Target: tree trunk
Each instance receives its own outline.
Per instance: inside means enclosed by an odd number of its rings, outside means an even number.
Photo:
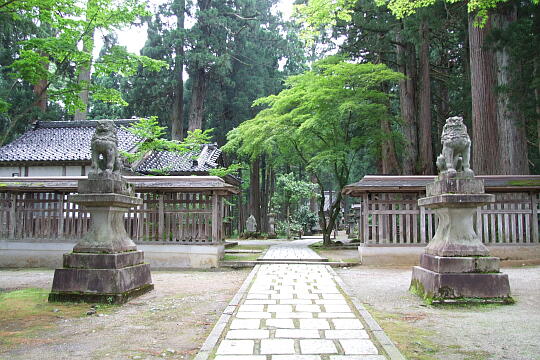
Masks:
[[[317,200],[318,199],[314,196],[315,197],[310,198],[310,206],[309,204],[310,210],[311,212],[315,212],[316,213],[318,209]],[[311,174],[310,177],[310,179],[311,183],[316,184],[317,184],[317,179],[315,175]]]
[[[399,166],[393,140],[392,141],[391,134],[391,130],[390,125],[388,119],[384,118],[381,122],[381,128],[383,133],[388,136],[382,141],[381,158],[381,173],[384,175],[397,175],[400,173]]]
[[[328,246],[331,244],[331,240],[332,232],[336,224],[336,220],[340,210],[342,197],[341,191],[337,192],[336,199],[330,204],[328,214],[328,222],[325,221],[325,227],[322,227],[323,237],[323,245]]]
[[[400,97],[400,104],[401,114],[404,124],[404,133],[406,142],[403,157],[403,175],[410,175],[416,174],[416,166],[418,155],[418,149],[415,97],[416,75],[416,64],[414,47],[409,43],[403,43],[404,39],[398,34],[397,56],[398,58],[399,69],[407,78],[399,81]]]
[[[500,158],[504,156],[500,151],[498,143],[498,138],[496,108],[496,99],[494,91],[496,84],[496,78],[492,51],[485,47],[485,40],[491,29],[491,23],[489,20],[482,29],[474,25],[475,14],[469,14],[468,19],[469,33],[471,80],[472,120],[472,167],[476,174],[482,175],[489,174],[500,174]]]
[[[421,43],[420,50],[420,65],[419,108],[419,172],[424,175],[430,175],[434,173],[433,160],[432,140],[431,133],[432,127],[431,104],[430,64],[429,63],[429,29],[426,20],[421,21],[420,34]]]
[[[251,163],[250,172],[249,198],[248,217],[252,215],[255,217],[257,224],[257,230],[261,232],[261,223],[260,200],[260,159],[258,158]]]
[[[536,112],[536,145],[538,148],[538,153],[540,153],[540,83],[537,82],[534,88],[534,98],[536,101],[536,108],[535,106]],[[537,79],[540,75],[540,60],[538,57],[534,59],[534,77]]]
[[[48,81],[47,79],[43,79],[38,82],[38,83],[34,85],[34,94],[37,100],[36,101],[36,106],[44,113],[47,109],[47,89],[49,85]],[[46,63],[44,66],[47,71],[48,71],[50,63]]]
[[[497,116],[499,153],[504,155],[499,158],[501,168],[499,173],[507,175],[529,174],[527,143],[524,119],[523,113],[518,105],[511,103],[510,96],[510,89],[514,80],[513,71],[519,72],[519,64],[512,62],[507,46],[504,44],[496,49],[495,54],[495,58],[497,66],[497,88],[500,89],[497,93]],[[499,6],[497,12],[492,15],[493,26],[500,31],[506,31],[509,25],[517,20],[517,8],[515,4],[511,4],[504,6]]]
[[[87,118],[89,99],[89,89],[91,74],[92,57],[94,46],[94,36],[95,32],[94,27],[90,24],[88,29],[88,33],[83,38],[83,52],[84,52],[90,55],[90,60],[86,63],[80,66],[78,78],[78,85],[83,88],[79,93],[79,97],[84,105],[84,109],[75,111],[74,120],[86,120]],[[86,10],[86,21],[93,21],[93,13],[97,11],[95,0],[88,0]]]
[[[202,129],[203,127],[204,104],[206,93],[206,88],[207,74],[204,68],[198,68],[193,76],[193,83],[191,99],[190,106],[189,118],[188,131],[192,131],[196,129]]]
[[[244,232],[245,224],[245,223],[247,219],[246,212],[246,208],[244,200],[244,194],[242,191],[241,193],[237,195],[238,217],[238,234],[242,234]],[[239,169],[238,174],[239,178],[242,179],[242,169]]]
[[[269,226],[268,225],[268,200],[270,195],[268,191],[269,183],[269,176],[270,170],[268,165],[263,155],[261,158],[261,170],[260,201],[260,231],[267,234]]]
[[[89,99],[89,87],[91,76],[91,60],[89,64],[81,65],[80,70],[78,77],[78,84],[84,88],[79,93],[79,97],[85,107],[81,110],[77,110],[74,115],[74,121],[87,119]],[[93,45],[93,40],[83,40],[83,50],[86,52],[92,53]],[[86,45],[90,43],[91,41],[92,45]]]
[[[184,37],[183,33],[185,25],[185,0],[176,0],[173,6],[173,10],[177,18],[177,33],[179,38],[176,39],[175,54],[175,66],[174,70],[176,77],[176,85],[174,91],[174,96],[170,121],[171,125],[171,138],[174,140],[182,140],[184,136],[183,132],[184,132],[183,110],[184,86],[183,74],[184,68]]]

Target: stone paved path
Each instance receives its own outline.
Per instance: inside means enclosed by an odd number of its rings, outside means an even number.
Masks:
[[[324,259],[311,249],[306,247],[312,243],[319,241],[318,239],[309,239],[307,240],[299,240],[293,241],[289,243],[271,246],[263,256],[258,259],[261,260],[284,260],[307,261],[321,261]]]
[[[341,281],[329,266],[325,265],[279,263],[281,264],[264,264],[256,266],[235,298],[227,309],[197,356],[196,360],[208,359],[211,354],[215,354],[215,360],[365,360],[404,359],[400,357],[386,357],[382,346],[372,335],[378,332],[377,338],[386,344],[392,344],[364,308],[353,305],[344,295],[344,291],[340,285]],[[313,257],[313,251],[304,244],[293,242],[292,246],[277,245],[272,247],[273,253],[280,258],[287,256],[296,261]]]

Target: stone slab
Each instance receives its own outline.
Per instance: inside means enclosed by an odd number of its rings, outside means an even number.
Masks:
[[[444,257],[428,254],[422,254],[420,257],[420,266],[426,269],[439,273],[474,273],[499,272],[500,268],[500,259],[496,257]]]
[[[222,355],[249,355],[253,354],[254,344],[254,340],[226,340],[228,339],[222,341],[217,350],[215,354]]]
[[[510,288],[507,274],[497,273],[438,273],[418,266],[414,266],[412,275],[411,286],[421,287],[419,290],[426,296],[441,299],[472,298],[481,298],[485,299],[494,298],[510,298]]]
[[[484,194],[484,181],[480,179],[468,178],[453,178],[443,177],[435,180],[434,182],[426,184],[426,195],[431,196],[448,193],[451,194]]]
[[[86,207],[102,207],[111,206],[125,208],[131,208],[142,204],[143,200],[137,197],[114,193],[107,193],[105,194],[80,194],[72,195],[68,196],[68,201],[73,202]]]
[[[325,330],[325,338],[328,339],[369,339],[369,337],[368,333],[364,330]]]
[[[311,338],[316,339],[320,338],[320,335],[318,330],[299,329],[277,329],[275,333],[275,338],[290,338],[307,339]]]
[[[226,338],[229,339],[238,339],[242,340],[246,339],[265,339],[269,338],[269,330],[253,329],[249,329],[251,330],[229,330],[227,333]]]
[[[93,179],[89,174],[89,179],[82,179],[78,181],[78,194],[107,193],[113,193],[127,195],[132,195],[134,191],[133,189],[133,185],[129,183],[123,179],[111,179],[99,178]]]
[[[120,269],[56,269],[55,271],[51,293],[72,293],[91,294],[95,295],[102,294],[121,294],[152,283],[150,271],[150,267],[147,263]]]
[[[373,342],[369,340],[349,339],[344,339],[339,341],[346,355],[375,355],[379,353]]]
[[[425,206],[430,208],[451,207],[458,207],[462,208],[467,207],[476,207],[495,202],[495,196],[491,194],[442,194],[438,195],[425,197],[418,200],[418,206]]]
[[[266,340],[261,340],[261,344],[260,351],[261,354],[295,354],[294,339],[264,339]]]
[[[63,255],[63,267],[66,268],[93,269],[118,269],[130,266],[141,264],[144,262],[144,255],[142,251],[131,251],[133,252],[128,252],[112,254],[79,253],[67,253]]]
[[[131,299],[142,295],[153,290],[155,285],[151,284],[146,284],[140,287],[132,289],[123,293],[109,293],[111,294],[103,293],[98,294],[90,293],[82,293],[60,292],[53,292],[49,293],[48,300],[50,302],[79,302],[94,303],[117,304],[123,304]]]
[[[260,327],[261,320],[259,319],[234,319],[230,325],[230,329],[236,330],[241,329],[259,329]]]
[[[336,346],[332,340],[320,339],[307,339],[305,340],[300,340],[300,348],[302,354],[337,354],[338,352]]]

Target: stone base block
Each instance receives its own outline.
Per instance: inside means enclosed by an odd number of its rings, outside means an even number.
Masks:
[[[106,299],[105,302],[118,301],[122,301],[134,296],[142,291],[150,291],[153,287],[151,279],[150,268],[149,264],[140,264],[118,269],[88,269],[70,268],[56,269],[55,271],[50,298],[49,296],[50,301],[61,301],[58,299],[66,299],[71,298],[76,299],[68,301],[90,301],[90,299]]]
[[[437,273],[498,273],[500,268],[500,259],[496,257],[443,257],[427,254],[422,254],[420,257],[420,265],[421,267]]]
[[[511,302],[509,281],[507,274],[497,273],[438,273],[415,265],[413,269],[411,284],[411,290],[426,299],[442,302],[446,300],[461,300],[465,301],[477,299],[504,302],[504,301]]]
[[[63,255],[63,267],[66,268],[93,269],[119,269],[144,263],[144,255],[142,251],[132,251],[123,253],[109,254],[79,253],[67,253]]]
[[[484,181],[479,179],[471,178],[451,178],[443,176],[441,178],[437,178],[434,182],[426,184],[426,196],[430,196],[444,194],[484,194]]]
[[[131,196],[133,195],[133,185],[129,183],[123,179],[107,179],[103,178],[93,179],[88,179],[78,180],[78,190],[79,194],[113,193],[120,194]]]
[[[153,290],[155,286],[152,284],[146,284],[141,287],[122,293],[101,294],[85,293],[55,292],[50,292],[48,299],[49,302],[78,302],[95,303],[118,304],[123,304],[132,299]]]

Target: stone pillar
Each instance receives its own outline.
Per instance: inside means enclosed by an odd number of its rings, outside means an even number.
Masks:
[[[420,266],[415,266],[412,273],[411,290],[429,301],[444,302],[453,301],[468,302],[472,301],[511,302],[508,276],[499,272],[500,259],[489,255],[489,251],[475,232],[473,219],[478,207],[495,201],[495,195],[485,194],[483,180],[475,179],[473,171],[468,167],[468,155],[470,143],[465,127],[458,118],[449,118],[443,132],[443,151],[437,162],[440,172],[438,178],[432,183],[426,186],[426,197],[418,200],[419,207],[433,208],[439,220],[435,235],[420,258]]]
[[[80,180],[78,186],[79,194],[70,196],[68,200],[74,202],[90,212],[91,224],[89,231],[75,246],[72,253],[64,254],[63,268],[55,270],[52,288],[48,301],[100,302],[105,303],[123,303],[130,299],[153,289],[149,265],[144,263],[143,252],[137,250],[136,246],[127,233],[124,226],[124,217],[128,208],[142,205],[142,200],[134,196],[133,186],[125,181],[120,174],[116,138],[112,122],[103,122],[101,131],[106,133],[100,135],[100,124],[92,141],[92,170],[86,180]]]

